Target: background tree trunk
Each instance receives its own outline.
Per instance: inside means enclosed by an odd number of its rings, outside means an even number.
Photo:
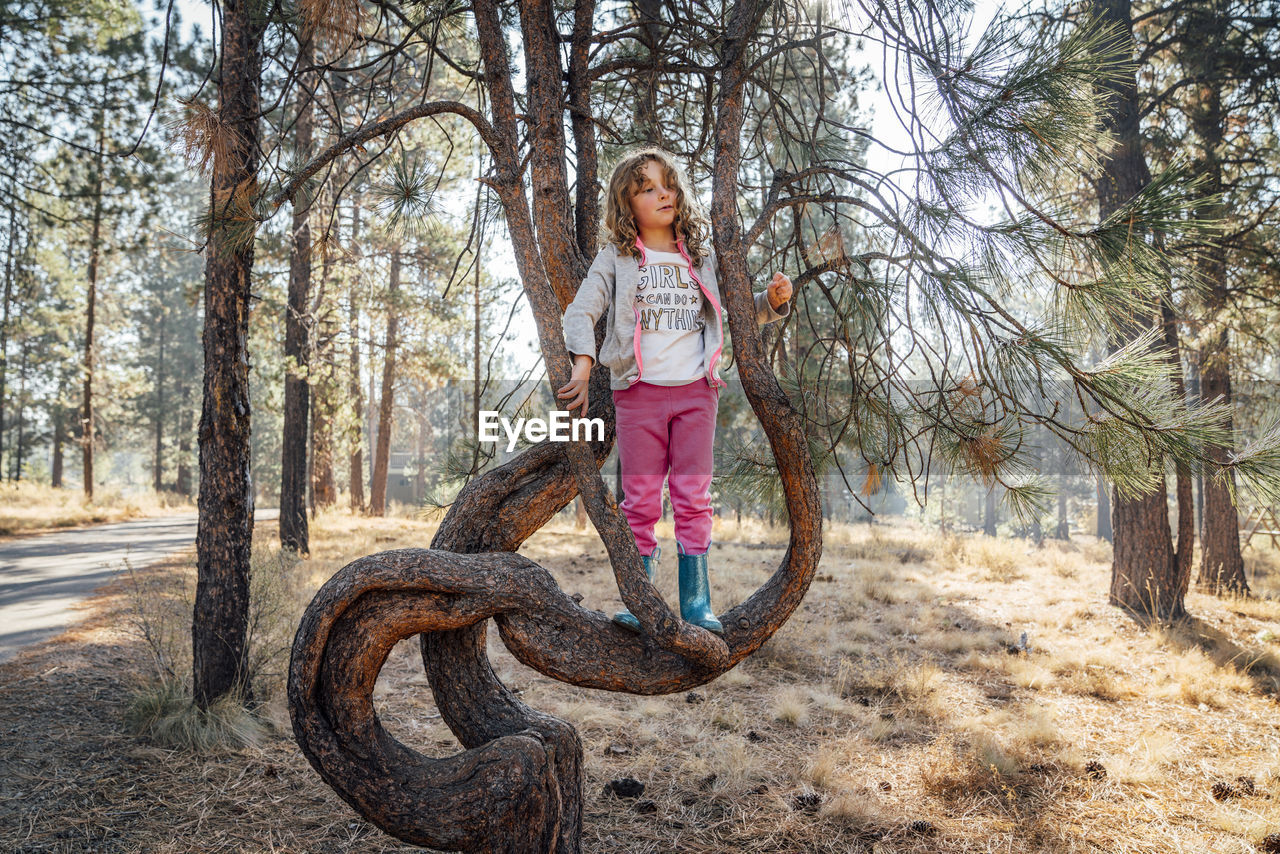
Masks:
[[[357,264],[356,274],[348,288],[348,325],[350,344],[348,391],[353,409],[347,436],[349,447],[349,500],[351,509],[358,513],[365,512],[363,445],[362,426],[365,406],[360,371],[360,344],[358,302],[359,277]],[[359,253],[360,206],[355,204],[352,211],[351,243]]]
[[[239,689],[248,692],[246,643],[254,498],[250,473],[250,406],[247,343],[254,250],[253,237],[236,241],[218,221],[237,205],[237,192],[251,191],[257,182],[260,99],[262,16],[244,0],[228,0],[223,5],[223,35],[220,60],[219,122],[237,131],[226,146],[224,158],[215,157],[210,199],[214,215],[207,255],[204,298],[204,393],[200,428],[200,481],[197,543],[198,575],[192,627],[194,701],[205,709],[216,699]]]
[[[1197,149],[1195,171],[1206,180],[1202,192],[1207,197],[1216,197],[1223,192],[1222,148],[1227,117],[1222,102],[1225,70],[1221,60],[1229,22],[1226,11],[1216,2],[1188,12],[1187,30],[1196,36],[1187,53],[1187,63],[1198,82],[1192,86],[1189,118]],[[1249,594],[1241,553],[1238,517],[1228,483],[1209,476],[1202,481],[1203,508],[1202,555],[1198,583],[1202,589],[1215,593],[1226,591]],[[1199,271],[1208,289],[1204,308],[1209,331],[1201,354],[1199,394],[1206,398],[1231,404],[1231,340],[1226,315],[1228,296],[1226,253],[1221,241],[1210,241],[1198,258]],[[1209,220],[1225,220],[1228,213],[1220,200],[1212,202],[1202,213]],[[1232,446],[1214,446],[1205,449],[1213,460],[1226,463],[1232,455]],[[1225,427],[1232,429],[1234,420],[1229,413]],[[1234,473],[1227,475],[1234,482]]]
[[[12,201],[14,180],[11,176],[8,197],[10,201],[7,207],[8,221],[8,234],[3,295],[3,307],[0,316],[0,479],[4,477],[5,419],[7,400],[7,351],[13,288],[16,234],[16,207]]]
[[[189,462],[190,452],[190,440],[192,429],[190,390],[190,384],[184,383],[178,426],[178,462],[176,478],[176,489],[179,494],[190,497],[192,493],[192,487]]]
[[[311,271],[311,248],[309,220],[311,201],[308,190],[302,188],[293,199],[288,300],[286,311],[284,352],[286,363],[283,414],[279,533],[281,546],[305,555],[309,550],[309,534],[306,510],[309,395],[311,378],[309,374],[309,325],[308,311]],[[300,79],[298,116],[295,126],[295,150],[304,161],[309,155],[312,142],[313,106],[308,83],[314,75],[304,74]],[[299,66],[305,68],[312,64],[313,56],[311,36],[301,36]]]
[[[336,501],[336,488],[333,463],[333,437],[336,367],[333,356],[333,326],[328,308],[328,290],[331,280],[333,260],[327,241],[322,256],[320,283],[311,306],[311,316],[316,318],[312,362],[315,379],[311,389],[312,409],[310,439],[311,509],[313,516],[317,509],[332,506]]]
[[[157,353],[155,376],[154,452],[153,469],[153,490],[158,493],[163,490],[163,429],[166,410],[164,394],[165,360],[165,324],[166,314],[162,305],[158,327],[159,339]]]
[[[384,516],[386,511],[386,499],[394,400],[395,362],[397,342],[399,281],[401,269],[401,250],[397,247],[391,251],[390,278],[388,296],[388,316],[380,401],[378,413],[378,427],[370,501],[370,513],[375,516]]]
[[[97,115],[97,141],[95,159],[92,224],[90,238],[85,326],[83,387],[81,425],[83,490],[86,497],[92,499],[94,487],[94,423],[93,400],[94,342],[96,299],[101,247],[101,224],[103,208],[102,192],[105,139],[105,108],[100,106]]]
[[[1097,514],[1095,536],[1112,543],[1114,538],[1111,513],[1110,490],[1103,478],[1099,477],[1095,481]]]

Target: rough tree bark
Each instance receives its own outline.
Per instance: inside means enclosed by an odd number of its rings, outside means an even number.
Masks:
[[[292,651],[288,694],[295,733],[311,764],[346,801],[387,832],[412,843],[468,851],[578,851],[582,817],[581,744],[571,726],[523,705],[495,676],[486,656],[486,620],[493,618],[504,643],[520,661],[547,675],[580,686],[647,695],[686,690],[714,679],[760,647],[791,615],[810,586],[822,547],[816,482],[801,420],[769,369],[758,330],[736,204],[747,40],[767,5],[758,0],[734,6],[721,47],[712,210],[713,232],[739,375],[777,461],[792,526],[789,546],[775,574],[751,598],[722,614],[723,639],[677,619],[645,578],[633,538],[598,474],[615,438],[607,368],[592,373],[589,416],[606,418],[605,442],[542,444],[473,480],[453,503],[429,550],[400,550],[362,558],[339,571],[322,589],[306,612]],[[522,187],[514,92],[497,10],[489,0],[475,0],[474,9],[493,117],[492,125],[477,120],[493,154],[494,172],[488,179],[504,208],[521,279],[532,308],[553,387],[568,380],[569,364],[559,322],[588,263],[580,241],[595,229],[573,224],[564,169],[560,57],[550,0],[522,4],[533,210]],[[618,627],[603,613],[584,609],[557,587],[548,572],[512,552],[579,492],[604,542],[624,601],[646,630],[637,636]],[[379,671],[395,641],[420,632],[424,663],[437,705],[466,752],[444,759],[425,758],[396,741],[381,727],[370,698]]]
[[[214,217],[207,249],[204,297],[204,388],[199,433],[200,456],[199,515],[197,538],[198,574],[193,620],[193,681],[195,702],[202,708],[230,692],[248,688],[246,645],[251,542],[253,525],[253,493],[250,472],[250,409],[247,343],[254,248],[252,237],[239,240],[218,221],[233,216],[257,188],[262,30],[266,21],[247,0],[228,0],[224,3],[219,87],[219,123],[235,130],[219,156],[215,153],[210,204]]]
[[[279,534],[281,546],[305,555],[309,550],[309,534],[306,510],[308,430],[308,416],[310,409],[309,343],[310,323],[308,308],[311,275],[310,194],[305,191],[294,197],[292,209],[289,279],[285,324],[284,354],[286,363],[282,429]],[[313,74],[305,74],[300,78],[298,115],[295,126],[295,148],[302,158],[309,156],[312,143],[313,103],[308,84]],[[303,35],[299,47],[299,66],[305,68],[312,64],[314,55],[312,37]]]
[[[381,391],[378,412],[378,422],[370,498],[370,514],[376,516],[385,515],[394,400],[394,390],[399,312],[398,302],[401,267],[401,251],[397,246],[391,253],[388,298],[388,317],[385,344]]]
[[[1167,505],[1167,488],[1161,471],[1155,491],[1137,498],[1127,498],[1114,488],[1111,496],[1114,543],[1109,601],[1133,614],[1173,620],[1185,614],[1184,599],[1189,582],[1194,523],[1191,506],[1190,475],[1185,465],[1178,465],[1175,489],[1179,511],[1177,548],[1172,544]],[[1136,76],[1131,71],[1107,84],[1115,97],[1107,123],[1117,137],[1115,149],[1104,159],[1104,170],[1096,185],[1100,218],[1107,217],[1146,186],[1152,178],[1142,147]],[[1122,339],[1111,343],[1117,348],[1154,323],[1162,324],[1170,360],[1180,367],[1176,323],[1166,299],[1162,301],[1157,317],[1120,319]],[[1115,25],[1132,49],[1133,43],[1130,0],[1100,0],[1094,5],[1101,19]]]

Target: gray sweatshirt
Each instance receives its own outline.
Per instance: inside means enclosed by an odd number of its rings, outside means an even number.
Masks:
[[[600,250],[563,317],[566,346],[571,355],[585,354],[609,367],[611,371],[610,387],[619,391],[642,379],[643,365],[639,337],[640,316],[635,304],[640,265],[644,264],[645,248],[637,235],[636,245],[642,255],[640,259],[620,253],[611,241]],[[721,388],[728,384],[719,376],[718,365],[723,344],[723,324],[717,277],[717,261],[714,252],[704,259],[700,268],[693,265],[682,239],[676,244],[680,253],[689,263],[691,273],[704,295],[704,308],[714,312],[716,324],[707,323],[703,329],[704,361],[702,372],[712,387]],[[756,320],[762,325],[787,317],[791,309],[787,302],[779,312],[769,304],[766,291],[755,295]],[[599,354],[595,350],[594,327],[602,313],[607,313],[607,329]],[[633,317],[626,317],[625,311],[614,311],[618,305],[633,307]]]

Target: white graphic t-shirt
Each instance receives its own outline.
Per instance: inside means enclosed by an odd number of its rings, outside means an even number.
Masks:
[[[640,317],[641,380],[656,385],[683,385],[701,377],[704,358],[703,330],[706,322],[703,313],[703,293],[690,273],[688,264],[680,253],[646,250],[644,265],[640,267],[635,305]]]

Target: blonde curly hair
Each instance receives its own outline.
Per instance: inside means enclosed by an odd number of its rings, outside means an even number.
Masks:
[[[695,200],[686,175],[670,153],[658,147],[646,146],[626,153],[614,166],[609,179],[605,200],[605,210],[600,237],[601,241],[614,243],[620,253],[640,257],[636,245],[637,229],[630,204],[631,197],[642,189],[644,181],[643,169],[650,160],[659,162],[665,184],[676,192],[673,226],[677,240],[682,239],[695,267],[701,267],[702,259],[711,253],[707,243],[709,232],[709,221]]]

